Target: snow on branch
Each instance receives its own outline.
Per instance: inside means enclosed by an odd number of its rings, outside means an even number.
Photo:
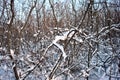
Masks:
[[[62,45],[59,44],[54,41],[53,42],[55,46],[56,46],[62,51],[63,55],[62,55],[64,59],[64,62],[67,56]]]
[[[12,57],[13,59],[14,57],[14,52],[16,52],[12,49],[10,49],[10,53]]]
[[[86,40],[83,41],[86,41],[92,48],[92,46],[89,42],[88,40],[92,40],[93,42],[98,43],[99,40],[95,39],[98,37],[98,39],[102,37],[103,36],[107,35],[109,33],[114,30],[114,31],[119,32],[120,32],[120,23],[116,24],[112,24],[111,26],[106,26],[99,30],[97,34],[96,32],[92,34],[86,34],[86,30],[80,31],[79,32],[79,33],[82,33],[82,37]],[[75,40],[79,42],[81,42],[79,43],[83,42],[82,38],[81,40],[77,37]],[[74,36],[73,39],[75,38]],[[84,33],[84,31],[85,31],[85,32]],[[88,33],[89,33],[89,32],[88,31]],[[79,40],[80,41],[78,41],[78,40]]]
[[[109,30],[113,30],[113,29],[120,32],[120,23],[118,24],[112,24],[111,26],[107,26],[101,29],[98,33],[99,34],[94,34],[94,36],[98,35],[100,37],[107,34],[109,32],[111,31]]]
[[[55,36],[55,38],[52,42],[46,49],[44,53],[44,55],[45,55],[49,48],[54,45],[62,51],[62,55],[64,59],[64,62],[67,56],[64,49],[64,48],[65,47],[57,42],[62,42],[63,41],[64,42],[69,38],[75,37],[73,39],[79,42],[83,42],[80,38],[80,40],[76,37],[73,36],[76,32],[78,30],[74,29],[69,30],[71,31],[63,32],[63,35],[59,35]]]
[[[64,50],[64,47],[58,43],[57,42],[61,40],[64,41],[67,39],[67,35],[62,35],[64,36],[57,36],[56,35],[55,40],[53,40],[51,44],[47,47],[44,53],[44,55],[45,55],[49,48],[54,45],[60,49],[62,51],[63,55],[62,55],[64,59],[65,60],[67,56]]]

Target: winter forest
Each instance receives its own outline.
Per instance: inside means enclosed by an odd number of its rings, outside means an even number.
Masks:
[[[120,0],[0,0],[0,80],[120,80]]]

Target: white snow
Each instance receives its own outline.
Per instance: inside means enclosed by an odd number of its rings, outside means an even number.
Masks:
[[[56,42],[60,40],[66,40],[67,36],[68,35],[64,35],[62,36],[56,36],[54,41],[52,42]]]
[[[89,75],[85,70],[81,70],[83,78],[84,77],[88,77]]]
[[[3,68],[6,72],[7,70],[7,66],[5,64]]]
[[[27,72],[33,70],[35,66],[33,66],[31,65],[29,69],[28,68]]]
[[[11,19],[8,19],[10,20],[6,23],[9,24],[10,24]]]
[[[64,60],[64,62],[67,56],[64,50],[63,46],[53,41],[54,45],[55,45],[62,51]]]
[[[72,38],[81,43],[84,41],[80,38],[76,37]]]
[[[16,52],[12,49],[10,49],[10,53],[13,58],[14,58],[14,52]]]
[[[37,37],[39,33],[36,33],[32,36]]]
[[[2,49],[4,48],[0,47],[0,51],[4,50]]]

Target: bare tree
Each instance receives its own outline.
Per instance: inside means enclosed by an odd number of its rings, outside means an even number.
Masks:
[[[52,79],[59,80],[76,80],[78,79],[93,80],[106,78],[106,80],[119,79],[120,68],[119,63],[120,65],[120,57],[119,52],[120,44],[119,46],[120,38],[120,18],[119,13],[120,11],[119,0],[110,1],[104,0],[69,0],[63,1],[57,0],[59,1],[53,0],[26,0],[22,1],[6,0],[1,0],[0,9],[0,62],[2,63],[0,67],[0,71],[7,69],[8,71],[12,71],[12,75],[18,80],[47,80],[45,79],[52,80]],[[7,77],[4,78],[7,80]],[[19,7],[17,6],[19,3]],[[9,78],[11,78],[11,74],[10,76]]]

